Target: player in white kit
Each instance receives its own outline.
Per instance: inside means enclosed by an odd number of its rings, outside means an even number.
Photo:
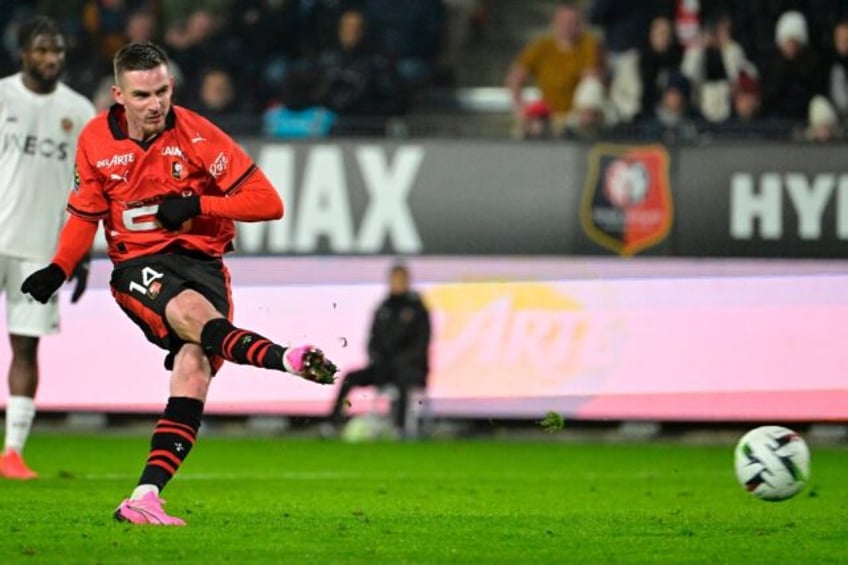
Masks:
[[[65,59],[65,40],[59,27],[49,18],[37,17],[20,25],[18,37],[21,71],[0,80],[0,291],[6,294],[6,319],[13,359],[9,370],[9,395],[6,406],[6,429],[4,450],[0,458],[0,478],[29,479],[37,475],[26,466],[21,454],[30,431],[35,412],[34,399],[38,383],[37,349],[40,337],[57,332],[59,327],[58,302],[56,295],[46,306],[19,291],[24,279],[52,258],[66,214],[65,210],[68,194],[74,185],[74,159],[78,135],[83,127],[95,114],[94,106],[86,98],[59,82]],[[87,283],[88,265],[85,260],[77,267],[71,279],[77,279],[72,301],[79,299]]]

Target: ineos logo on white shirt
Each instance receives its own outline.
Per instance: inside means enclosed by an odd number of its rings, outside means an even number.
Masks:
[[[3,152],[8,151],[11,149],[17,149],[22,153],[28,155],[33,155],[50,158],[54,157],[61,161],[65,160],[68,155],[68,144],[47,138],[39,138],[33,135],[28,135],[22,136],[15,133],[6,133],[3,137]]]

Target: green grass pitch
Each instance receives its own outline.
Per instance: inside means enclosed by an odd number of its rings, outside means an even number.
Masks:
[[[41,480],[25,483],[0,481],[0,563],[15,563],[512,563],[848,563],[848,451],[813,447],[811,486],[795,499],[780,503],[763,503],[746,494],[735,482],[732,469],[732,447],[701,447],[660,444],[592,445],[560,442],[474,441],[358,444],[300,439],[238,439],[203,436],[179,475],[164,492],[169,512],[189,520],[186,528],[136,527],[113,522],[112,510],[133,486],[146,454],[146,437],[35,435],[27,449],[29,463],[43,474]]]

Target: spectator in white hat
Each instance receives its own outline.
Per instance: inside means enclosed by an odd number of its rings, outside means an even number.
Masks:
[[[806,119],[809,104],[813,97],[819,94],[824,94],[826,87],[826,76],[821,59],[810,47],[806,19],[800,12],[790,11],[783,14],[776,25],[775,40],[779,50],[763,74],[764,104],[767,113],[772,116],[799,121]]]
[[[615,122],[614,112],[606,94],[604,85],[599,78],[592,76],[582,78],[575,91],[572,109],[566,119],[565,137],[571,139],[597,139],[604,130]]]
[[[837,113],[833,106],[827,98],[823,96],[816,96],[810,101],[808,116],[808,124],[805,134],[806,140],[813,142],[824,143],[836,141],[842,138],[842,134]]]

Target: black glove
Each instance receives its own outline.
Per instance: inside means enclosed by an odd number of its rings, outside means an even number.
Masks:
[[[90,264],[91,258],[90,254],[86,254],[79,262],[74,269],[68,281],[72,281],[77,280],[71,298],[71,303],[76,303],[86,291],[90,268]]]
[[[192,195],[185,197],[176,195],[166,196],[163,201],[159,203],[155,217],[162,226],[169,230],[175,231],[179,229],[185,221],[200,214],[201,210],[200,205],[200,197],[197,195]]]
[[[65,281],[66,276],[62,269],[55,263],[51,263],[50,265],[31,274],[24,281],[21,287],[21,291],[31,295],[34,299],[43,304],[47,303],[55,292],[60,288]]]

